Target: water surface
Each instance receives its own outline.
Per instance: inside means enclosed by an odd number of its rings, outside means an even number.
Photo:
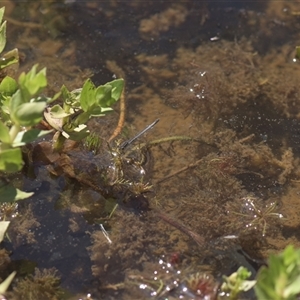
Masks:
[[[287,1],[241,2],[232,1],[210,2],[185,1],[176,3],[151,1],[107,2],[74,1],[67,3],[23,3],[5,2],[8,20],[8,46],[17,47],[22,55],[20,71],[27,70],[36,62],[48,69],[49,93],[55,93],[64,82],[70,89],[79,87],[90,75],[97,86],[122,75],[126,81],[126,123],[122,135],[115,140],[129,138],[159,117],[159,122],[147,135],[142,137],[135,145],[168,137],[178,136],[182,138],[149,146],[143,155],[133,156],[137,166],[144,154],[147,158],[145,179],[136,172],[133,182],[153,185],[151,192],[140,195],[127,194],[124,190],[104,193],[66,175],[51,176],[47,167],[38,163],[30,177],[28,171],[23,173],[24,189],[36,192],[33,197],[19,204],[19,217],[14,220],[11,242],[6,242],[4,246],[12,251],[11,259],[21,275],[28,275],[35,268],[57,268],[62,287],[76,299],[91,292],[92,299],[178,299],[195,299],[200,281],[205,279],[212,287],[216,287],[224,274],[229,275],[242,265],[250,269],[254,275],[269,254],[280,251],[289,243],[298,246],[299,140],[298,112],[299,108],[298,90],[299,62],[293,58],[298,39],[298,4]],[[101,187],[101,176],[95,171],[113,164],[105,150],[97,156],[80,148],[69,154],[78,172]],[[118,121],[119,108],[116,104],[115,112],[107,118],[91,121],[89,129],[104,139],[109,139]],[[163,287],[159,289],[153,271],[158,271]],[[110,219],[106,219],[115,203],[119,206]],[[172,264],[166,276],[164,268],[168,263]],[[189,292],[183,293],[184,287],[188,287]],[[216,289],[212,288],[211,300]],[[104,235],[103,227],[109,236]]]

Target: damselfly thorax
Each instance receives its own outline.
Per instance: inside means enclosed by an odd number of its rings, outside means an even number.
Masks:
[[[113,147],[109,145],[111,155],[111,159],[112,163],[109,169],[110,176],[113,182],[124,181],[132,181],[137,182],[144,179],[146,174],[147,169],[147,165],[150,160],[150,155],[145,146],[141,147],[138,145],[133,146],[133,143],[142,135],[153,127],[159,120],[158,118],[156,121],[149,125],[135,136],[131,139],[124,142],[117,141],[115,146]]]

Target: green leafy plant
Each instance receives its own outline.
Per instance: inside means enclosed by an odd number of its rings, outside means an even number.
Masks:
[[[252,196],[241,198],[244,202],[244,209],[243,213],[234,212],[235,215],[242,217],[241,220],[246,226],[246,230],[255,230],[260,231],[262,236],[265,237],[267,232],[268,227],[273,227],[270,225],[273,225],[280,220],[284,218],[282,214],[276,212],[277,206],[278,206],[276,202],[272,202],[266,205],[260,202],[258,198],[253,197]]]
[[[2,56],[0,60],[0,70],[2,70],[13,64],[18,63],[19,60],[18,51],[17,49],[13,49]],[[3,8],[0,8],[0,53],[2,53],[6,45],[6,21],[3,22],[3,18],[5,10],[5,7],[1,7]]]
[[[268,267],[262,267],[259,271],[257,278],[257,284],[255,287],[255,292],[258,299],[288,300],[292,300],[297,298],[297,296],[300,292],[300,249],[295,249],[292,245],[288,245],[283,252],[277,255],[271,255],[268,261]]]
[[[0,84],[0,172],[13,173],[21,170],[23,164],[22,155],[20,147],[34,140],[38,137],[49,132],[31,128],[41,120],[43,111],[49,99],[37,95],[43,90],[47,83],[45,75],[45,69],[36,74],[36,66],[27,74],[23,73],[20,75],[18,83],[12,78],[8,76],[4,77]],[[9,202],[29,197],[33,193],[26,193],[8,184],[6,179],[1,181],[0,186],[0,202]],[[1,56],[0,63],[0,70],[3,70],[12,64],[19,63],[18,50],[15,49]],[[2,22],[5,9],[4,7],[0,9],[0,53],[4,50],[6,43],[6,21]]]
[[[223,276],[223,280],[224,280],[223,284],[221,286],[221,290],[223,294],[225,294],[226,298],[232,300],[238,299],[238,295],[242,292],[245,292],[249,290],[256,284],[256,280],[247,280],[251,277],[251,272],[246,269],[247,268],[241,267],[238,270],[229,276]]]
[[[34,128],[43,118],[43,114],[50,125],[57,131],[55,138],[56,142],[54,147],[56,151],[61,149],[65,140],[70,139],[75,141],[79,141],[85,138],[90,134],[86,123],[92,117],[105,116],[108,112],[112,110],[111,105],[118,101],[123,89],[124,81],[119,79],[97,87],[88,79],[82,88],[69,92],[65,86],[61,87],[61,92],[52,97],[40,96],[47,85],[46,72],[45,68],[37,72],[37,65],[34,65],[28,73],[22,73],[17,83],[13,78],[6,76],[0,84],[0,99],[1,111],[0,130],[0,171],[11,173],[16,172],[21,170],[23,165],[22,154],[20,147],[32,142],[38,138],[51,132],[51,131]],[[8,202],[26,198],[32,195],[32,193],[26,193],[19,190],[10,185],[3,183],[0,187],[0,196],[2,202]],[[63,106],[57,104],[50,108],[44,113],[45,109],[52,101],[56,100],[60,95],[63,101]]]
[[[57,131],[55,149],[59,151],[62,147],[65,140],[70,139],[75,141],[79,141],[85,138],[90,134],[86,124],[91,117],[97,117],[104,116],[113,109],[110,107],[120,98],[124,85],[124,79],[118,79],[96,87],[89,78],[84,84],[82,88],[74,90],[70,92],[65,86],[62,86],[61,91],[61,96],[63,101],[63,105],[56,104],[45,113],[45,117],[48,123]]]
[[[39,95],[47,85],[46,74],[45,68],[37,72],[37,64],[26,74],[23,72],[19,77],[18,83],[7,75],[0,84],[0,102],[1,108],[0,133],[0,171],[8,173],[13,173],[21,170],[23,166],[22,152],[21,147],[52,131],[32,128],[39,123],[43,117],[43,112],[47,104],[54,99]],[[23,199],[32,195],[32,193],[25,193],[2,181],[0,189],[1,202],[10,202],[16,200]]]
[[[0,173],[0,179],[0,202],[11,202],[29,197],[32,193],[23,192],[9,184],[5,174],[21,171],[23,164],[21,147],[34,141],[44,135],[48,134],[53,130],[42,130],[35,127],[42,120],[44,115],[50,125],[57,131],[54,137],[55,143],[54,150],[60,150],[67,138],[75,141],[79,141],[85,138],[90,134],[87,125],[88,120],[92,117],[104,116],[108,112],[112,110],[111,106],[119,99],[123,89],[124,83],[122,79],[115,80],[106,84],[96,87],[89,78],[85,83],[82,88],[70,91],[63,85],[61,91],[52,97],[47,97],[42,94],[47,85],[46,68],[38,71],[38,65],[34,65],[28,73],[23,72],[19,77],[17,82],[14,78],[8,76],[4,77],[0,84]],[[0,70],[5,68],[14,63],[18,62],[18,51],[16,49],[3,56],[0,60]],[[6,43],[6,21],[2,22],[5,8],[0,8],[0,52],[2,52]],[[56,103],[53,107],[48,108],[49,104],[59,98],[61,96],[62,106]]]

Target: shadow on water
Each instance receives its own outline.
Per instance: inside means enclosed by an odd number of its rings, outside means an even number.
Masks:
[[[123,72],[126,82],[127,122],[120,139],[129,138],[159,117],[160,122],[133,145],[120,162],[113,157],[104,142],[99,155],[88,152],[83,145],[64,156],[75,175],[58,163],[47,167],[40,155],[44,148],[37,144],[28,149],[34,159],[33,167],[28,163],[18,181],[23,183],[26,190],[35,192],[34,196],[20,203],[18,209],[20,215],[13,220],[10,233],[11,242],[6,242],[5,247],[11,251],[12,269],[17,269],[21,277],[33,273],[35,267],[42,269],[57,268],[66,299],[71,294],[77,299],[91,293],[93,299],[193,299],[205,288],[211,299],[215,299],[221,276],[230,274],[242,265],[252,271],[253,277],[270,252],[282,250],[288,243],[299,244],[296,232],[300,221],[297,215],[300,170],[299,165],[299,91],[297,79],[299,64],[290,57],[299,35],[292,12],[298,10],[297,5],[289,2],[266,1],[248,2],[224,1],[212,2],[188,1],[173,3],[163,1],[95,2],[68,1],[68,3],[6,3],[9,28],[8,39],[23,55],[22,70],[37,62],[49,69],[49,92],[57,91],[62,83],[77,89],[90,75],[96,84],[103,84]],[[107,118],[89,122],[90,130],[107,141],[117,124],[119,107],[115,106],[116,111]],[[121,164],[123,180],[113,185],[111,180],[117,163]],[[158,139],[172,136],[181,137],[167,142]],[[287,217],[283,224],[279,218],[281,214]],[[255,295],[249,294],[244,297],[251,299]],[[17,36],[16,42],[9,36]],[[111,146],[116,148],[116,140]]]

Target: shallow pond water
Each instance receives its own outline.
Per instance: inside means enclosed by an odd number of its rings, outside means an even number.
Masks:
[[[79,87],[90,75],[97,86],[120,76],[126,79],[126,122],[121,135],[111,143],[111,147],[131,137],[158,118],[159,122],[133,145],[121,162],[110,155],[105,141],[97,154],[88,152],[83,145],[63,156],[71,170],[64,168],[62,163],[50,166],[41,163],[42,144],[31,146],[33,165],[29,163],[13,182],[36,194],[31,198],[19,203],[19,215],[12,220],[10,239],[3,244],[11,252],[9,269],[17,269],[20,281],[35,270],[55,268],[64,292],[59,294],[56,286],[49,293],[49,299],[202,299],[214,299],[223,274],[229,275],[242,265],[248,268],[254,276],[270,253],[279,252],[288,244],[299,246],[299,142],[299,61],[294,59],[295,47],[299,40],[299,4],[288,1],[237,2],[233,1],[186,1],[175,3],[160,1],[96,2],[88,1],[42,2],[24,3],[5,1],[8,24],[8,46],[19,48],[21,55],[20,71],[27,70],[35,63],[48,67],[49,94],[57,91],[64,82],[70,89]],[[119,109],[117,104],[114,113],[103,119],[89,121],[90,131],[107,141],[118,124]],[[126,170],[123,181],[112,187],[111,180],[117,162]],[[35,285],[13,285],[12,299],[18,299]],[[54,277],[51,273],[36,273],[35,278]],[[255,295],[248,293],[242,299],[252,299]]]

